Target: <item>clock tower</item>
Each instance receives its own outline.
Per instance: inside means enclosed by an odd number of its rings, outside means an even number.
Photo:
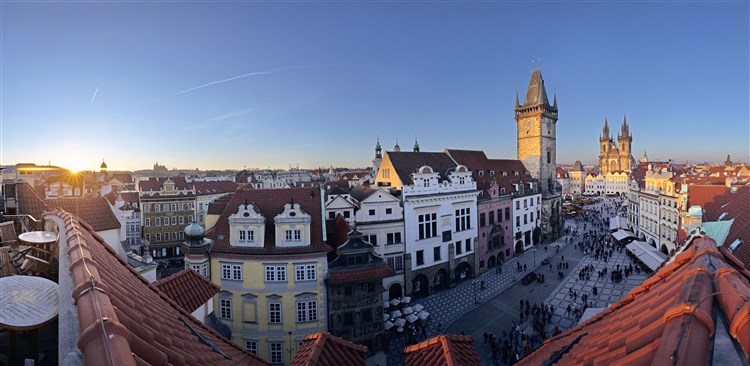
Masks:
[[[516,94],[515,110],[515,118],[517,125],[517,159],[523,162],[525,167],[538,182],[542,195],[542,233],[544,242],[550,242],[559,237],[562,229],[561,200],[561,193],[556,188],[556,125],[558,118],[557,100],[555,95],[552,105],[550,105],[540,70],[534,70],[522,105],[519,101]]]

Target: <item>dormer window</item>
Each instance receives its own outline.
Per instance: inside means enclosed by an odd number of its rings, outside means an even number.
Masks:
[[[230,246],[251,247],[263,247],[265,226],[265,218],[259,210],[251,203],[240,204],[237,212],[229,217],[230,233],[229,238]]]
[[[311,225],[311,216],[301,209],[298,203],[291,202],[284,205],[284,211],[274,218],[276,236],[275,240],[276,246],[282,247],[286,247],[310,245],[311,239],[310,229]]]
[[[484,172],[483,170],[479,170],[478,172],[478,176],[484,176]]]

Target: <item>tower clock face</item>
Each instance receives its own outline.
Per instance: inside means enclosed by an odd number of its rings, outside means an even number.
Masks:
[[[552,121],[548,119],[546,122],[547,130],[548,134],[551,133],[552,123]]]

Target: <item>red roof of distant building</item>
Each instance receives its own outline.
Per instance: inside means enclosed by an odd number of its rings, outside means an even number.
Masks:
[[[733,253],[748,268],[750,268],[750,186],[735,187],[731,189],[724,186],[691,186],[689,189],[689,200],[692,207],[693,193],[697,195],[700,205],[703,209],[704,221],[708,222],[721,220],[725,221],[734,219],[724,243],[719,243],[719,245],[729,246],[737,240],[739,240],[743,243],[737,247]],[[714,187],[721,187],[721,190]]]
[[[234,192],[239,185],[237,183],[229,181],[209,181],[207,182],[194,182],[192,183],[194,187],[196,194],[200,196],[203,195],[208,195],[226,193]]]
[[[434,337],[414,345],[405,347],[404,351],[406,355],[406,366],[480,366],[481,362],[478,355],[471,336],[456,335],[448,334]]]
[[[209,203],[208,206],[207,210],[207,214],[212,215],[221,215],[221,214],[224,210],[231,197],[232,196],[226,196]]]
[[[747,299],[750,295],[750,272],[730,253],[723,249],[719,252],[713,239],[699,236],[688,242],[685,250],[657,272],[618,301],[588,320],[568,331],[548,340],[537,350],[520,361],[518,365],[560,364],[565,365],[610,364],[635,365],[663,365],[700,363],[705,364],[714,348],[714,341],[718,348],[723,335],[730,348],[741,359],[747,360],[750,352],[750,303]],[[721,322],[724,316],[727,322],[727,331],[718,335],[715,322]],[[730,337],[737,342],[737,349],[731,344]],[[721,313],[720,317],[715,317],[716,312]]]
[[[153,284],[178,304],[191,313],[210,300],[215,294],[219,292],[220,287],[191,269],[187,269],[160,280]]]
[[[63,198],[46,200],[48,206],[52,208],[60,208],[81,218],[94,228],[95,231],[102,231],[116,229],[120,228],[121,226],[107,201],[104,197],[87,197],[85,198]]]
[[[18,214],[27,214],[37,219],[41,219],[44,212],[51,210],[42,197],[35,191],[31,185],[25,182],[16,182],[17,210]]]
[[[352,229],[351,227],[343,216],[339,214],[336,217],[331,228],[332,232],[329,233],[329,237],[328,244],[334,249],[347,242],[349,239],[347,235]]]
[[[67,240],[70,269],[73,281],[71,297],[76,303],[81,331],[78,342],[85,363],[91,365],[107,364],[110,357],[116,365],[265,365],[263,360],[241,349],[194,317],[181,306],[140,275],[111,249],[90,226],[70,213],[59,210],[53,214],[65,223],[60,229],[62,237]],[[216,350],[202,342],[199,336],[216,346]],[[92,290],[92,281],[100,291]]]
[[[206,236],[214,240],[214,246],[211,252],[218,253],[251,254],[263,255],[296,254],[326,252],[332,249],[323,241],[323,224],[320,191],[317,187],[311,188],[261,189],[251,189],[241,186],[232,196],[214,227],[206,232]],[[265,231],[266,229],[264,248],[240,247],[230,247],[229,242],[230,230],[228,217],[237,212],[239,207],[245,203],[251,204],[266,217]],[[311,217],[311,245],[307,246],[285,247],[277,247],[275,241],[275,231],[274,218],[284,210],[284,205],[293,201],[300,205],[301,209]]]
[[[328,274],[327,281],[330,285],[337,285],[353,283],[360,283],[366,281],[381,279],[394,275],[395,271],[389,267],[386,263],[382,263],[382,265],[375,267],[370,267],[347,269],[330,269]]]
[[[158,191],[162,189],[163,185],[167,180],[171,180],[175,185],[175,190],[187,190],[191,189],[190,185],[186,182],[184,177],[176,176],[174,177],[151,177],[147,180],[143,180],[139,181],[140,192],[154,191]]]
[[[305,336],[303,343],[298,349],[290,366],[332,366],[336,365],[347,366],[365,366],[368,349],[364,346],[356,344],[324,332],[318,332]]]

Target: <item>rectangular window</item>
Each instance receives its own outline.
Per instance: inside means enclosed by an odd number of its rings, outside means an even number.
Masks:
[[[246,240],[246,232],[243,230],[239,230],[239,241],[241,242],[245,242]]]
[[[257,345],[258,347],[257,341],[251,340],[246,340],[245,343],[245,349],[246,351],[255,355],[257,355]]]
[[[417,266],[425,264],[424,263],[424,255],[423,250],[418,250],[416,253],[416,264]]]
[[[179,216],[179,224],[182,225],[184,224],[184,216]]]
[[[461,242],[457,242],[455,246],[455,251],[456,255],[458,255],[462,254],[462,244]]]
[[[520,225],[520,216],[518,217],[516,217],[516,226],[519,227]]]
[[[403,257],[401,256],[397,256],[395,257],[394,266],[395,264],[394,270],[403,270]]]
[[[221,299],[219,300],[220,310],[220,317],[224,319],[232,319],[232,308],[231,299]]]
[[[516,201],[515,204],[516,202],[516,208],[517,210],[520,209],[520,201]]]
[[[527,214],[524,214],[523,218],[524,220],[524,224],[527,224],[528,223],[527,218]]]
[[[350,211],[344,211],[343,213],[343,217],[346,218],[350,218]]]
[[[176,204],[171,204],[171,209],[172,211],[176,211],[176,206],[177,208]]]
[[[222,263],[221,267],[222,279],[233,280],[242,280],[242,264],[230,264]]]
[[[177,225],[177,218],[176,216],[172,216],[171,219],[171,225]]]
[[[490,211],[489,214],[489,225],[494,225],[495,223],[495,218],[494,211]]]
[[[161,218],[157,217],[154,221],[155,221],[155,226],[161,226]]]
[[[316,279],[316,264],[304,264],[302,265],[295,265],[295,281],[310,281]]]
[[[467,253],[471,252],[472,249],[471,244],[471,239],[466,239],[465,244],[465,252]]]
[[[464,208],[460,209],[455,209],[455,225],[456,223],[455,231],[463,231],[471,228],[470,225],[470,208]],[[492,220],[492,215],[491,218]]]
[[[169,204],[163,204],[163,211],[165,212],[169,211]]]
[[[246,231],[247,235],[247,240],[251,242],[255,241],[254,236],[254,230],[248,230]]]
[[[486,225],[485,218],[485,213],[480,213],[479,219],[480,223],[480,227],[484,227]]]
[[[440,247],[434,247],[433,250],[433,255],[434,261],[440,261],[441,259],[441,254]]]
[[[533,222],[534,220],[534,214],[532,211],[530,214],[530,221]]]
[[[373,245],[377,245],[377,235],[373,234],[374,235],[365,235],[365,239]]]
[[[184,209],[184,205],[183,203],[179,203],[178,206],[180,211],[183,211]]]
[[[278,342],[271,342],[273,343],[269,343],[269,360],[271,364],[278,364],[283,362],[283,358],[282,343]]]
[[[276,324],[281,323],[281,303],[270,303],[268,304],[269,314],[269,323],[273,323]]]
[[[160,212],[160,204],[155,204],[154,207],[154,211],[156,212]]]
[[[334,220],[336,215],[335,212],[329,212],[329,219]]]
[[[265,271],[265,282],[286,282],[286,267],[282,265],[279,266],[275,265],[268,265],[264,267]]]
[[[504,215],[506,219],[507,220],[511,220],[510,209],[510,207],[506,207],[505,210],[505,215]]]
[[[432,213],[430,214],[422,214],[418,216],[419,228],[419,239],[425,239],[437,236],[437,222],[436,213]]]
[[[394,233],[387,233],[386,238],[386,244],[393,244],[394,242]]]
[[[146,204],[147,205],[143,205],[144,211],[145,212],[150,212],[150,205]]]
[[[285,239],[288,241],[301,241],[301,230],[299,229],[295,229],[291,230],[286,230],[285,233]]]
[[[311,301],[305,301],[297,302],[297,322],[302,322],[317,321],[318,317],[317,308],[317,303],[316,299]]]
[[[368,212],[369,216],[374,216],[376,211],[375,209],[369,209]]]
[[[523,200],[524,208],[527,208],[527,199],[525,199]]]
[[[388,215],[392,214],[392,208],[386,208],[385,211],[386,215]]]
[[[503,221],[502,216],[502,209],[497,209],[497,222],[499,223]]]
[[[146,218],[145,220],[145,224],[144,224],[146,227],[150,227],[151,225],[151,223],[150,218]]]

